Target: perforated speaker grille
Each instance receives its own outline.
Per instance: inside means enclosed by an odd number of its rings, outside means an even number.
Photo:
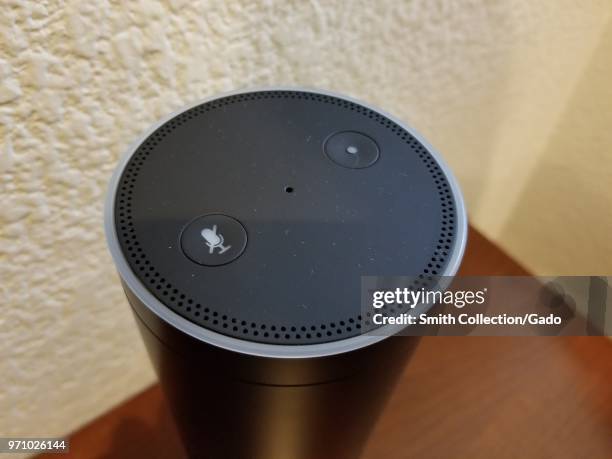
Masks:
[[[201,327],[246,340],[277,344],[311,344],[340,340],[360,334],[370,322],[359,314],[359,275],[415,275],[417,288],[443,272],[456,242],[457,222],[456,202],[444,172],[426,148],[401,126],[369,108],[341,98],[309,92],[277,90],[252,92],[224,97],[190,108],[159,127],[135,150],[118,183],[115,200],[115,223],[121,249],[137,278],[166,306]],[[178,236],[187,223],[197,216],[219,211],[242,221],[250,238],[243,256],[223,267],[200,266],[183,256]],[[329,134],[345,130],[364,131],[380,144],[381,158],[371,167],[357,171],[343,168],[326,159],[322,146]],[[297,148],[288,148],[293,138]]]

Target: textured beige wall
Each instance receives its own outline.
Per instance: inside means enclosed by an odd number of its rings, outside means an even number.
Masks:
[[[272,84],[297,84],[335,89],[376,104],[411,123],[445,154],[463,185],[473,223],[538,273],[612,273],[612,226],[610,185],[612,177],[612,25],[610,0],[406,1],[200,1],[142,2],[5,0],[0,5],[0,421],[0,435],[51,435],[69,432],[153,381],[153,376],[106,250],[102,230],[102,205],[106,182],[119,156],[136,135],[161,116],[195,99],[238,87]]]

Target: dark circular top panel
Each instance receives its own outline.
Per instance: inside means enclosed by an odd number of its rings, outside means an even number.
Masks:
[[[310,344],[341,340],[361,334],[360,298],[361,275],[435,276],[444,272],[456,241],[457,216],[456,201],[444,171],[425,147],[403,128],[372,109],[338,97],[309,92],[272,90],[229,95],[188,109],[159,127],[134,151],[119,179],[114,208],[116,230],[122,252],[136,276],[165,306],[202,327],[239,339],[274,344]],[[331,148],[348,149],[347,154],[368,153],[367,166],[345,167],[329,156],[325,143],[339,133],[350,133],[355,139],[336,138]],[[231,232],[221,220],[202,220],[201,229],[188,226],[205,215],[226,216],[238,225]],[[245,244],[235,258],[210,267],[207,257],[224,256],[237,244]],[[183,233],[193,247],[200,234],[202,247],[188,257],[180,242]],[[237,236],[243,227],[246,237]]]

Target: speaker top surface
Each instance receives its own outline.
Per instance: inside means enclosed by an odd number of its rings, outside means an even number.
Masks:
[[[463,206],[452,180],[433,152],[404,127],[371,108],[339,96],[300,90],[261,90],[224,96],[193,106],[162,123],[140,142],[126,160],[112,189],[111,218],[119,250],[135,280],[160,303],[196,326],[239,340],[276,345],[311,345],[350,339],[362,333],[360,282],[363,275],[435,276],[455,273],[465,240]]]

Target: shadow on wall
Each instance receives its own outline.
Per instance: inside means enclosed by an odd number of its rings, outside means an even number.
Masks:
[[[509,251],[520,260],[530,260],[529,268],[539,274],[570,275],[612,275],[612,245],[609,238],[612,233],[612,156],[612,86],[609,81],[612,70],[612,21],[601,36],[599,44],[571,96],[568,103],[537,162],[515,206],[508,216],[499,237]]]
[[[494,167],[492,153],[506,127],[503,122],[513,81],[516,77],[517,44],[525,28],[524,13],[491,4],[480,4],[421,9],[413,2],[409,8],[399,2],[387,12],[397,19],[388,21],[385,32],[381,30],[382,40],[372,41],[375,48],[366,56],[380,72],[374,81],[371,73],[365,71],[353,87],[338,88],[340,91],[355,90],[358,98],[368,96],[379,107],[399,117],[421,133],[441,154],[459,179],[468,209],[477,209],[487,190],[489,170]],[[402,49],[398,55],[389,52],[390,47]]]

